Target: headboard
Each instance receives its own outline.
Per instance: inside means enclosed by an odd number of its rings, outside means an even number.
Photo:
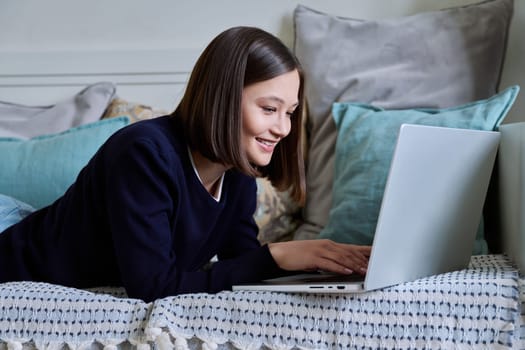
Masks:
[[[102,81],[109,81],[117,84],[117,96],[132,102],[138,102],[166,110],[172,110],[181,98],[190,72],[200,52],[196,49],[174,49],[170,50],[149,50],[135,51],[129,50],[107,51],[34,52],[3,52],[0,56],[0,101],[32,105],[45,105],[52,104],[79,91],[87,85]]]

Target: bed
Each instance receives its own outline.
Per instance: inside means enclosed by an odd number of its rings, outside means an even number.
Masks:
[[[124,289],[108,286],[86,290],[36,282],[12,282],[0,284],[0,349],[287,349],[423,349],[446,348],[471,349],[525,349],[525,280],[512,260],[493,244],[500,235],[487,215],[485,235],[488,248],[473,256],[468,268],[422,279],[364,294],[316,294],[227,291],[215,294],[200,293],[168,297],[149,303],[127,297]],[[460,16],[484,18],[490,23],[495,10],[487,12],[484,6],[500,7],[500,29],[492,27],[494,46],[486,46],[492,58],[476,64],[471,73],[483,70],[485,78],[475,82],[484,89],[472,89],[472,80],[456,77],[471,60],[457,61],[438,73],[444,86],[454,80],[454,89],[447,89],[444,98],[432,83],[432,94],[415,94],[426,89],[423,85],[407,99],[406,88],[395,84],[405,73],[400,62],[390,63],[393,57],[407,57],[386,51],[377,66],[365,69],[374,51],[367,57],[366,46],[361,46],[362,59],[358,71],[367,73],[352,83],[341,72],[350,72],[353,66],[340,64],[352,46],[344,47],[345,39],[337,37],[321,42],[311,41],[328,28],[348,26],[350,19],[340,18],[301,6],[294,12],[296,35],[294,49],[301,60],[312,85],[307,87],[309,113],[307,122],[309,171],[307,178],[311,199],[303,209],[291,202],[286,193],[277,193],[264,179],[258,180],[258,207],[255,213],[262,243],[279,240],[308,238],[331,234],[331,230],[319,230],[319,226],[330,227],[341,220],[320,208],[336,204],[338,199],[320,195],[332,191],[345,174],[337,173],[338,151],[336,143],[339,135],[330,119],[322,117],[333,102],[342,102],[355,93],[354,84],[362,94],[358,99],[363,103],[376,103],[387,111],[396,111],[417,105],[442,110],[476,100],[483,101],[497,92],[511,7],[508,0],[493,0],[484,5],[468,7],[454,13]],[[107,133],[128,123],[161,115],[173,110],[181,95],[190,70],[200,51],[193,49],[146,51],[48,52],[44,53],[16,52],[0,54],[0,100],[7,102],[1,107],[22,111],[31,128],[11,130],[14,135],[2,137],[0,143],[16,140],[21,148],[31,144],[31,150],[41,157],[60,155],[65,146],[72,153],[89,143],[93,150],[108,134],[94,132],[100,128]],[[21,185],[29,202],[40,189],[52,198],[64,190],[75,171],[55,189],[42,185],[41,176],[28,175],[31,181]],[[14,178],[22,178],[20,173],[7,174],[7,167],[1,167],[0,193],[11,190]],[[35,110],[44,112],[51,122],[59,118],[65,123],[47,123],[36,128],[30,121]],[[425,81],[438,77],[420,67],[421,62],[414,59],[409,69],[425,74]],[[377,94],[378,85],[358,85],[374,74],[380,75],[367,82],[385,83],[385,90]],[[422,14],[425,24],[434,16],[451,16],[445,11]],[[79,168],[89,153],[74,153]],[[385,28],[402,30],[402,23],[392,21]],[[336,163],[331,174],[326,174],[324,165]],[[412,25],[421,25],[422,16],[414,16]],[[42,166],[37,158],[31,158],[31,164]],[[336,59],[325,56],[326,51],[336,55]],[[20,135],[30,129],[37,134]],[[53,173],[49,181],[63,175]],[[365,27],[360,35],[369,35]],[[411,52],[411,57],[419,57],[417,52]],[[434,53],[425,51],[426,58]],[[334,54],[334,42],[339,46]]]

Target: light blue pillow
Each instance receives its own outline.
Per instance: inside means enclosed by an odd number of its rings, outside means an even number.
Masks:
[[[125,117],[119,117],[99,121],[73,128],[61,133],[40,136],[27,140],[12,138],[0,138],[0,193],[13,197],[30,205],[37,209],[50,204],[65,192],[74,181],[80,171],[111,134],[129,123],[129,119]]]
[[[352,103],[334,103],[332,112],[337,129],[333,199],[328,222],[319,237],[347,243],[371,245],[372,243],[384,189],[399,129],[402,123],[485,130],[495,130],[510,109],[519,91],[519,86],[513,86],[488,99],[478,101],[457,107],[445,109],[415,109],[387,110],[364,104]],[[477,235],[473,254],[482,254],[488,251],[482,228]]]
[[[36,210],[33,207],[12,197],[0,194],[0,234],[9,227],[18,222],[31,213]]]

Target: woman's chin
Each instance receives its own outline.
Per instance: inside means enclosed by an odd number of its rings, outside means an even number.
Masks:
[[[263,167],[268,166],[271,160],[271,158],[267,159],[260,159],[252,160],[251,163],[256,166],[259,167]]]

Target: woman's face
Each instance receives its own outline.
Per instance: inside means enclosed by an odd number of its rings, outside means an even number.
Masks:
[[[278,142],[289,134],[291,127],[291,116],[298,104],[298,95],[300,84],[299,74],[296,70],[289,72],[268,80],[248,85],[243,89],[242,100],[242,116],[243,126],[241,143],[251,163],[258,166],[265,166],[269,164],[274,150]]]

